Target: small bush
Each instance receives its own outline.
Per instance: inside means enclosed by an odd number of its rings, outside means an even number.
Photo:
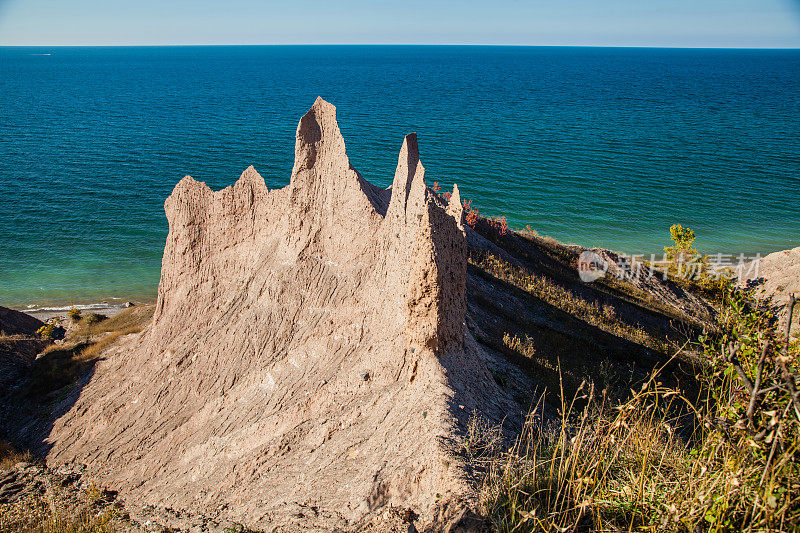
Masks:
[[[666,272],[672,280],[688,289],[699,293],[718,303],[733,287],[731,269],[722,265],[712,265],[707,255],[703,255],[692,246],[696,236],[693,230],[677,224],[670,227],[670,235],[675,245],[665,247],[665,256],[668,262]]]
[[[89,313],[85,318],[85,323],[90,326],[91,326],[98,323],[102,321],[105,317],[102,316],[95,313]]]
[[[49,322],[39,328],[36,333],[44,340],[53,340],[54,335],[55,331],[55,323]]]
[[[81,310],[74,306],[73,307],[72,305],[68,311],[68,317],[74,322],[80,320],[81,316]]]
[[[461,202],[465,213],[465,220],[468,225],[474,229],[479,219],[479,212],[477,208],[472,208],[472,200],[465,200]]]
[[[508,231],[508,226],[507,221],[505,216],[498,218],[494,217],[486,219],[489,226],[494,230],[501,235],[506,235]]]
[[[699,254],[692,246],[695,239],[695,235],[693,230],[689,228],[685,228],[678,223],[670,227],[670,235],[675,245],[663,248],[669,259],[673,260],[680,255],[689,256],[695,256]]]

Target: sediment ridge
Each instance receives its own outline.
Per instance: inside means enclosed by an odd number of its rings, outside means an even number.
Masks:
[[[467,247],[458,189],[446,205],[426,185],[415,134],[404,139],[392,188],[383,190],[365,181],[350,164],[332,105],[319,98],[298,124],[294,166],[288,187],[269,191],[255,168],[249,167],[234,185],[216,193],[187,175],[164,203],[169,225],[153,325],[106,356],[70,411],[52,429],[48,462],[84,462],[91,473],[143,506],[186,508],[256,526],[272,524],[325,529],[363,524],[387,505],[413,507],[425,523],[442,523],[470,503],[469,477],[458,455],[458,436],[467,415],[475,411],[495,422],[520,415],[523,408],[495,383],[466,324]]]

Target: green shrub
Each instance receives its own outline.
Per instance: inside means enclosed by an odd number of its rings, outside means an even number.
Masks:
[[[85,320],[86,324],[90,326],[98,323],[101,322],[104,317],[95,313],[89,313],[85,318]]]
[[[689,228],[685,228],[678,223],[670,227],[670,234],[675,246],[665,247],[664,249],[668,259],[673,260],[682,254],[685,256],[695,256],[699,254],[692,246],[695,239],[695,235],[693,230]]]
[[[54,333],[55,331],[55,327],[54,323],[50,322],[45,324],[38,329],[36,333],[44,340],[53,340]]]
[[[678,223],[670,227],[670,236],[675,245],[664,247],[666,258],[668,262],[667,271],[671,279],[682,286],[700,293],[718,303],[733,288],[732,277],[731,269],[717,264],[713,269],[707,255],[703,255],[692,246],[696,236],[691,228],[685,228]]]
[[[72,321],[76,321],[80,320],[81,316],[81,311],[73,305],[68,311],[68,315],[69,317]]]

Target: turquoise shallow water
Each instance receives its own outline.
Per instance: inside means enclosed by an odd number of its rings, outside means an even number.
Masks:
[[[158,284],[161,253],[167,229],[162,202],[182,175],[190,174],[217,189],[231,183],[252,163],[274,188],[289,183],[296,122],[319,94],[336,105],[352,164],[375,184],[390,184],[403,134],[417,130],[429,182],[454,183],[487,215],[506,215],[512,227],[530,226],[561,240],[633,253],[659,252],[668,239],[668,227],[676,221],[696,229],[698,248],[711,253],[766,253],[800,244],[800,51],[493,47],[309,46],[285,47],[0,48],[0,305],[24,306],[152,297]]]

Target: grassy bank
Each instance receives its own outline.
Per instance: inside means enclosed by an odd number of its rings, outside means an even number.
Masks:
[[[720,321],[724,332],[698,341],[707,358],[699,379],[702,385],[700,398],[687,398],[680,389],[662,386],[658,371],[623,403],[609,403],[605,393],[587,385],[572,399],[562,401],[560,422],[547,426],[534,414],[510,451],[486,457],[488,473],[482,491],[482,506],[498,531],[800,531],[800,398],[797,393],[798,338],[778,329],[775,318],[740,293],[729,292],[722,302]]]

